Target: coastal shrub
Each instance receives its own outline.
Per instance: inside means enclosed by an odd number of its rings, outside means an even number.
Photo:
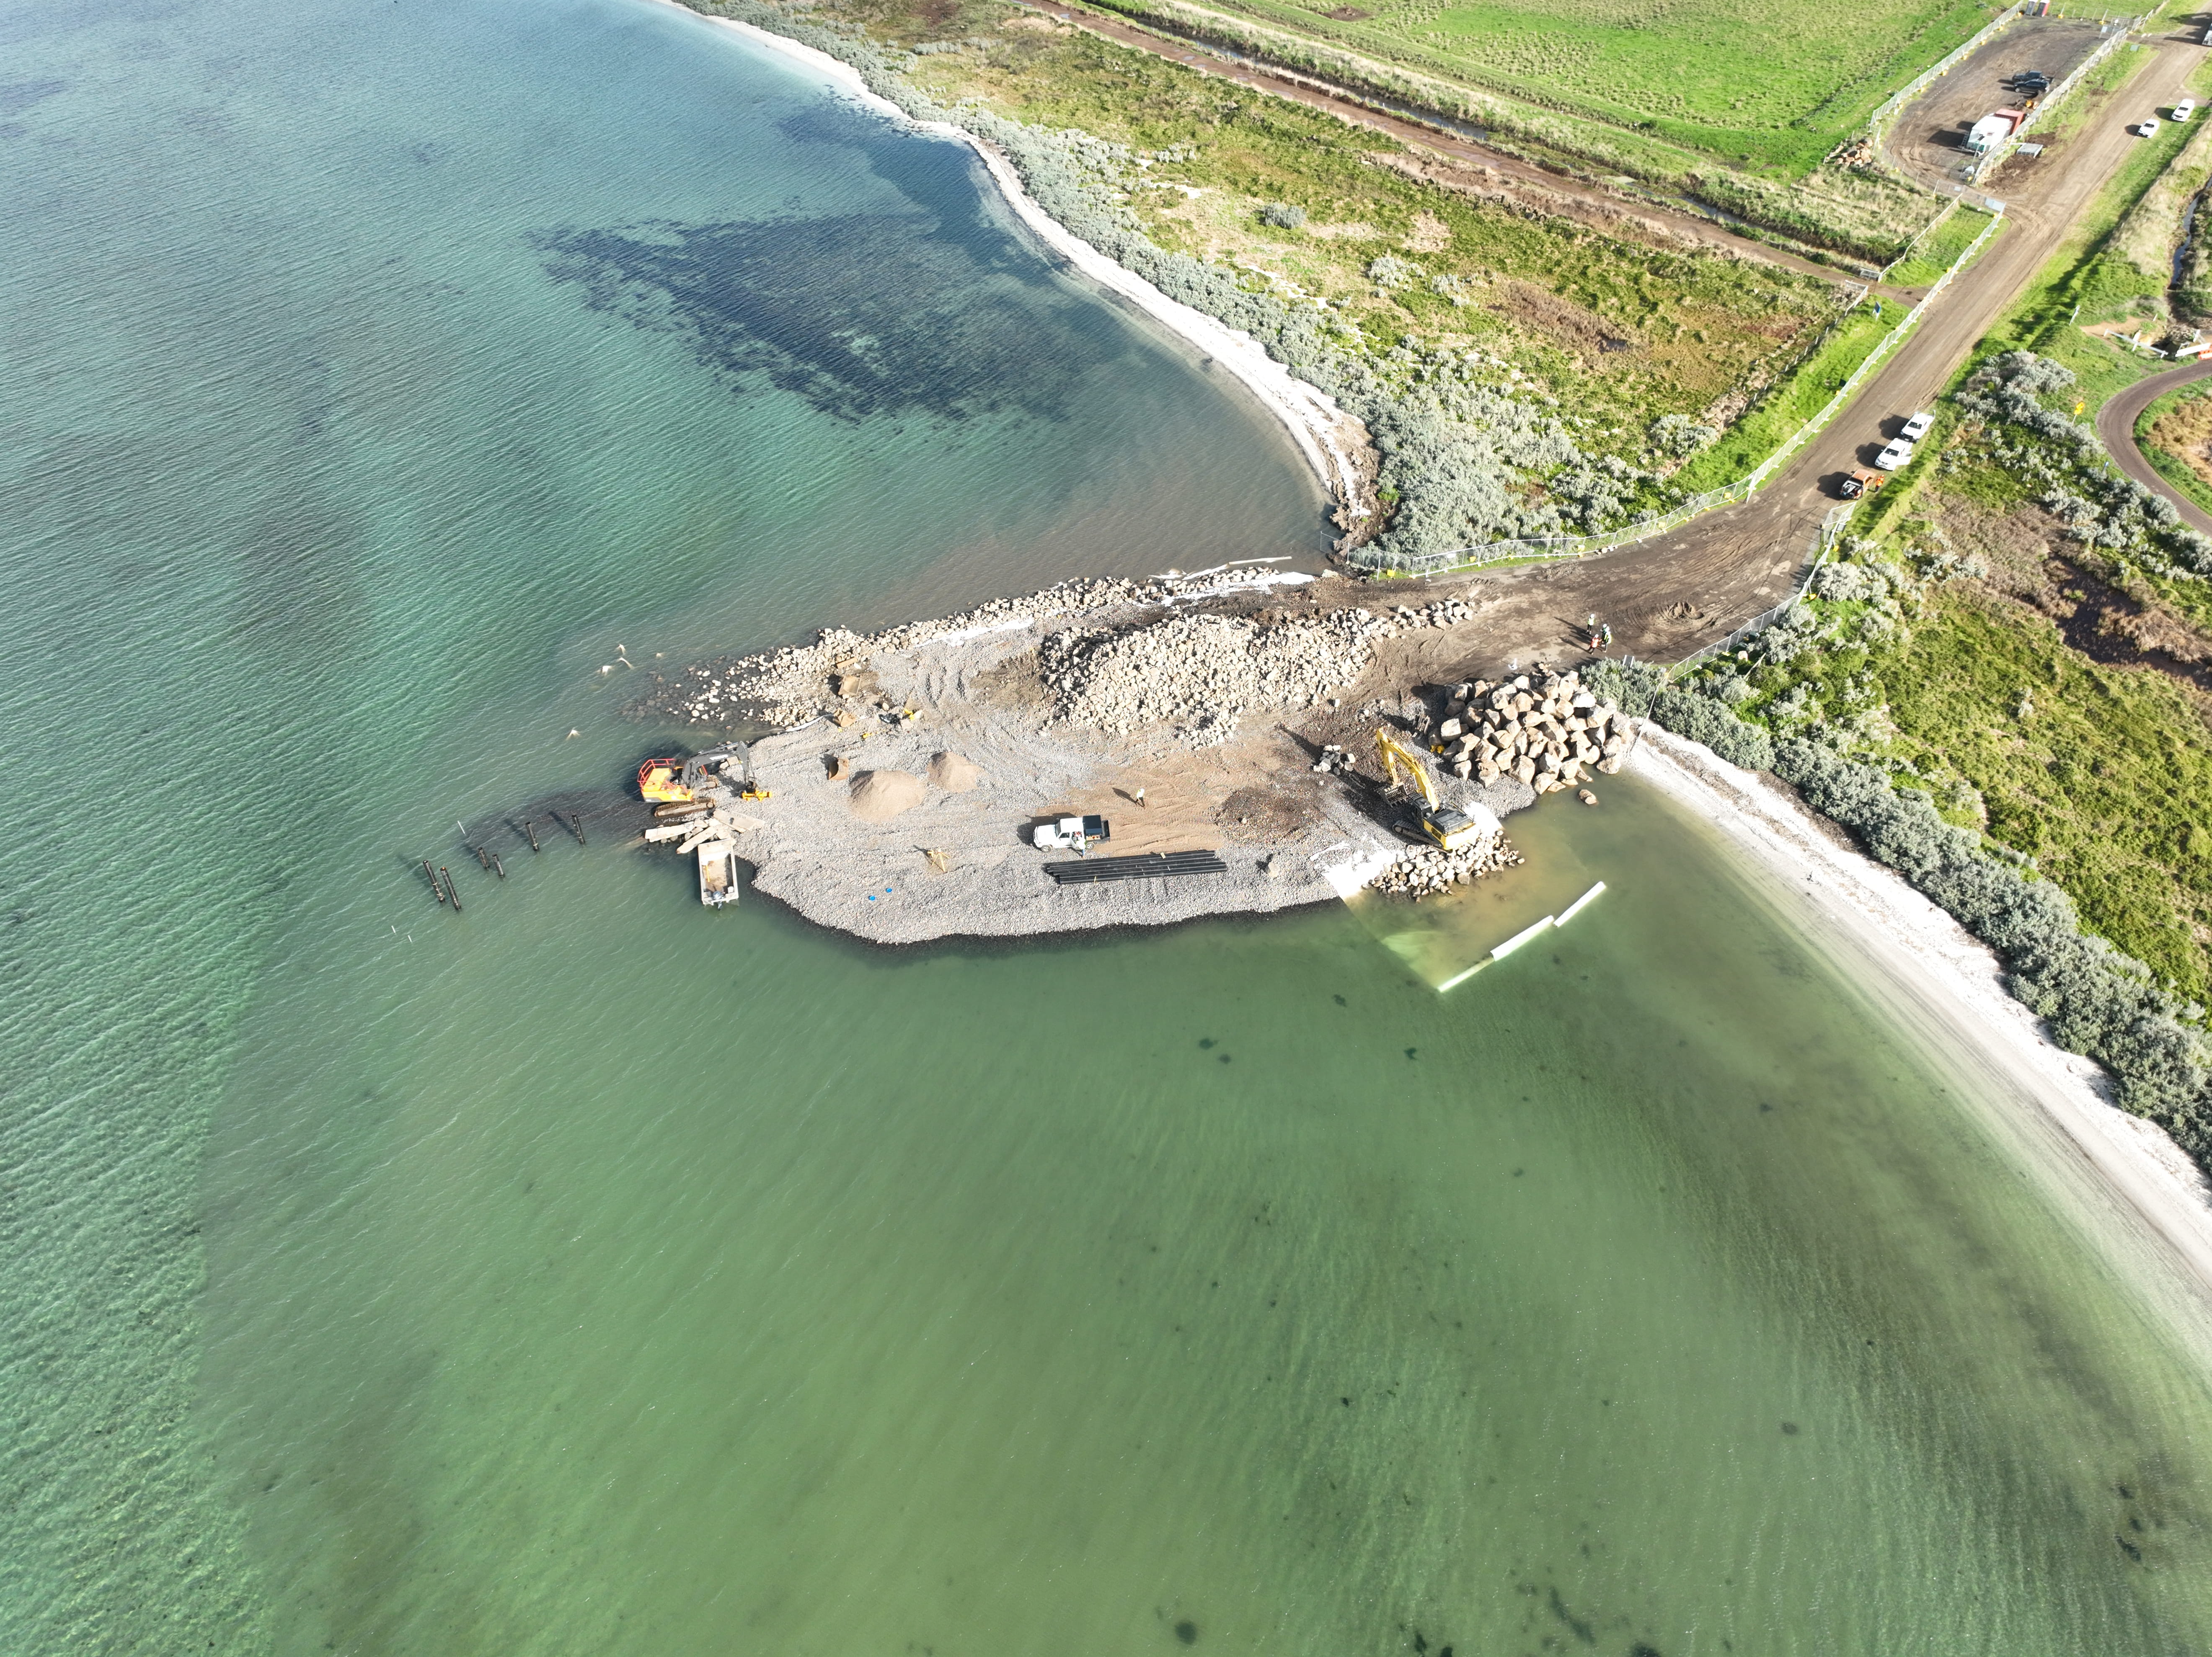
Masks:
[[[1604,658],[1582,671],[1583,686],[1601,701],[1612,701],[1632,716],[1649,716],[1657,695],[1667,687],[1668,676],[1666,669],[1631,658]]]
[[[1720,434],[1717,428],[1694,422],[1683,414],[1668,414],[1653,421],[1648,434],[1652,447],[1663,453],[1685,458],[1716,440]]]
[[[1671,687],[1659,692],[1650,705],[1651,716],[1665,729],[1705,745],[1724,761],[1745,769],[1771,769],[1774,759],[1773,742],[1765,731],[1741,720],[1729,706],[1688,687]]]
[[[1471,302],[1464,281],[1456,275],[1446,273],[1434,276],[1430,282],[1431,290],[1440,297],[1445,298],[1456,307],[1464,307]]]
[[[1896,792],[1887,774],[1810,742],[1790,740],[1777,744],[1774,769],[1814,807],[1847,828],[1874,858],[1893,867],[1996,952],[2006,964],[2011,993],[2045,1020],[2059,1046],[2096,1059],[2112,1073],[2122,1107],[2161,1124],[2199,1163],[2212,1162],[2212,1055],[2201,1027],[2202,1010],[2188,1005],[2157,985],[2148,968],[2081,930],[2073,903],[2057,887],[1986,854],[1977,835],[1942,822],[1924,792]]]
[[[1405,287],[1420,276],[1421,268],[1409,261],[1390,255],[1382,255],[1369,262],[1364,268],[1364,275],[1379,288],[1392,289]]]
[[[2022,349],[2002,354],[1990,366],[1998,379],[2031,396],[2048,395],[2070,389],[2076,384],[2074,373],[2062,364]]]
[[[1306,209],[1292,204],[1276,202],[1267,203],[1260,209],[1259,217],[1262,222],[1273,228],[1295,230],[1303,227],[1307,220]]]
[[[2126,555],[2157,575],[2212,577],[2212,543],[2184,523],[2178,510],[2164,495],[2113,470],[2092,428],[2044,404],[2043,398],[2062,396],[2075,387],[2075,375],[2062,364],[2016,349],[1999,355],[1957,398],[1962,408],[1987,423],[1985,444],[1990,458],[2029,488],[2032,494],[2085,547]]]
[[[1828,562],[1817,570],[1813,580],[1813,592],[1821,599],[1837,602],[1869,602],[1888,596],[1889,582],[1874,568],[1863,565]]]

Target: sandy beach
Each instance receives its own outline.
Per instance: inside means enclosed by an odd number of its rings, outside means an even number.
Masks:
[[[1284,426],[1305,461],[1333,498],[1354,515],[1364,515],[1360,501],[1366,474],[1361,458],[1369,444],[1365,428],[1317,388],[1294,376],[1249,337],[1176,300],[1063,228],[1028,196],[1008,159],[975,135],[950,123],[919,121],[869,88],[852,67],[814,48],[743,21],[693,12],[677,0],[659,0],[805,66],[845,94],[911,128],[967,144],[975,151],[1017,219],[1049,250],[1098,287],[1119,297],[1202,353],[1245,388]]]
[[[1738,865],[1852,970],[1851,976],[1955,1065],[1972,1071],[1982,1085],[1966,1091],[1990,1102],[1991,1125],[2008,1138],[2041,1148],[2049,1162],[2072,1168],[2071,1196],[2106,1208],[2106,1220],[2138,1235],[2151,1254],[2170,1265],[2173,1291],[2200,1312],[2212,1311],[2212,1186],[2161,1129],[2112,1105],[2100,1067],[2049,1042],[2033,1013],[2008,993],[1997,957],[1901,877],[1851,849],[1841,831],[1765,776],[1730,767],[1702,747],[1649,725],[1627,769],[1682,804],[1738,854]]]

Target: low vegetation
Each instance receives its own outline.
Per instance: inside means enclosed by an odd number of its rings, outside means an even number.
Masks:
[[[1880,334],[1865,316],[1844,316],[1838,285],[1767,261],[1711,252],[1630,210],[1595,208],[1124,47],[999,0],[848,0],[795,13],[749,0],[698,0],[701,8],[750,19],[833,52],[916,115],[959,122],[1011,156],[1031,194],[1062,224],[1176,298],[1243,330],[1367,422],[1382,458],[1376,560],[1451,549],[1506,537],[1601,530],[1682,498],[1684,464],[1764,403],[1818,403]],[[1778,440],[1771,417],[1754,428],[1753,444]]]
[[[1403,102],[1485,130],[1489,141],[1553,163],[1583,164],[1703,201],[1802,242],[1887,262],[1942,207],[1942,200],[1880,166],[1823,161],[1855,125],[1913,70],[1966,39],[1990,14],[1976,6],[1943,8],[1960,25],[1955,39],[1941,25],[1919,47],[1906,44],[1891,72],[1876,74],[1793,121],[1760,124],[1809,89],[1771,51],[1767,17],[1741,26],[1761,64],[1725,88],[1705,80],[1702,55],[1686,55],[1664,19],[1613,20],[1605,33],[1634,43],[1643,64],[1616,103],[1573,96],[1571,67],[1558,78],[1481,72],[1480,46],[1502,11],[1447,11],[1433,21],[1468,20],[1466,30],[1431,29],[1420,36],[1347,16],[1264,0],[1234,0],[1233,5],[1200,5],[1193,0],[1098,0],[1100,3],[1154,28],[1316,75],[1357,93]],[[1692,118],[1693,84],[1698,106],[1732,103],[1720,124]],[[1833,12],[1826,21],[1867,38],[1853,13]],[[1681,26],[1711,38],[1716,21],[1709,12]],[[1562,58],[1577,57],[1571,40],[1559,39]]]
[[[1209,5],[1503,93],[1540,106],[1563,108],[1731,161],[1807,172],[1899,84],[1973,35],[1999,9],[1974,0],[1893,0],[1857,9],[1784,0],[1756,11],[1626,9],[1596,0],[1530,0],[1439,7],[1419,0],[1370,0],[1370,5],[1325,7],[1319,0],[1209,0]]]
[[[1903,289],[1929,287],[1954,265],[1990,225],[1992,215],[1974,209],[1958,207],[1929,228],[1904,257],[1890,268],[1884,278],[1891,285]]]
[[[2047,359],[2014,352],[1980,372],[1959,394],[1948,440],[1827,567],[1798,609],[1735,652],[1670,685],[1654,669],[1616,668],[1624,696],[1641,695],[1659,721],[1741,764],[1770,768],[2001,953],[2018,995],[2047,1019],[2060,1041],[2108,1066],[2126,1106],[2163,1123],[2199,1161],[2212,1168],[2212,1095],[2202,1004],[2212,998],[2212,542],[2184,525],[2172,504],[2112,470],[2087,428],[2069,417],[2077,388],[2069,370]]]
[[[2202,507],[2212,512],[2212,385],[2198,383],[2169,392],[2149,405],[2137,422],[2136,435],[2139,447],[2163,477]]]

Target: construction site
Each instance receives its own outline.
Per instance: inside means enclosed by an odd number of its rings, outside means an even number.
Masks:
[[[832,629],[813,644],[697,666],[630,706],[635,718],[705,720],[722,710],[765,734],[641,767],[638,792],[656,815],[640,843],[696,859],[702,901],[729,901],[739,878],[817,923],[884,944],[1158,925],[1218,913],[1267,912],[1376,889],[1404,899],[1433,898],[1519,862],[1503,823],[1548,793],[1592,805],[1636,740],[1628,716],[1583,688],[1565,663],[1480,661],[1479,607],[1449,597],[1415,609],[1352,581],[1243,570],[1074,584],[870,636]]]

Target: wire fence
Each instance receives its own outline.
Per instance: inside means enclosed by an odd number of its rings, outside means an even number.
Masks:
[[[2117,19],[2105,27],[2109,32],[2095,50],[2055,87],[2038,100],[2035,113],[2039,119],[2046,116],[2072,94],[2097,66],[2120,47],[2129,43],[2142,18]],[[2026,124],[1967,163],[1964,174],[1969,182],[1977,182],[2020,147]]]
[[[1354,566],[1389,577],[1435,576],[1508,561],[1547,561],[1594,556],[1670,531],[1716,508],[1748,500],[1807,442],[1829,424],[1871,373],[1882,365],[1957,275],[2003,223],[2002,204],[1991,220],[1899,323],[1844,379],[1830,400],[1743,480],[1689,498],[1661,513],[1650,514],[1626,526],[1592,535],[1524,537],[1427,554],[1389,555],[1357,548],[1349,556]]]
[[[1980,49],[2029,8],[2026,0],[2006,9],[1966,42],[1895,93],[1869,116],[1864,137],[1878,144],[1887,127],[1905,106],[1930,85]]]

